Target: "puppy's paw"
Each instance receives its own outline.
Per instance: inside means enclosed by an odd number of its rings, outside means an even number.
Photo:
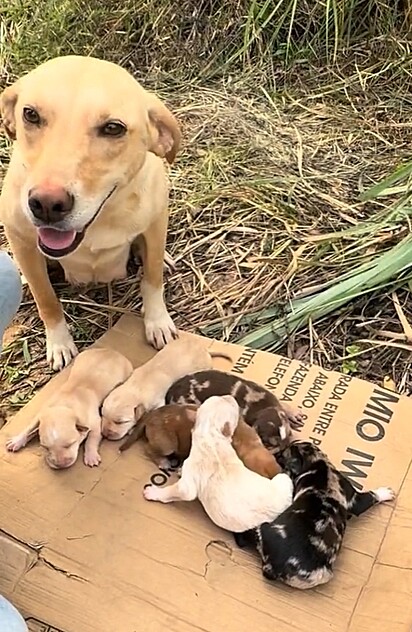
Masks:
[[[170,461],[167,457],[166,457],[159,459],[157,462],[157,466],[161,469],[165,470],[169,470],[171,466]]]
[[[146,316],[144,321],[145,325],[145,331],[147,340],[155,349],[159,350],[174,339],[178,338],[178,332],[171,318],[166,310],[161,315],[156,318]]]
[[[395,491],[388,487],[381,487],[374,490],[373,491],[378,503],[390,501],[394,500],[396,496]]]
[[[16,436],[9,439],[6,443],[6,449],[11,452],[16,452],[25,447],[27,442],[27,440],[26,436],[18,435],[16,435]]]
[[[46,329],[47,361],[54,371],[59,371],[64,367],[69,365],[73,358],[77,355],[78,351],[76,346],[70,333],[66,322],[63,319],[59,324],[52,328]]]
[[[160,500],[161,493],[160,489],[153,485],[149,485],[143,489],[143,495],[145,499],[151,501],[155,501]]]
[[[301,427],[303,420],[303,411],[297,407],[292,406],[282,401],[281,404],[284,411],[289,421],[290,425],[292,429],[296,429]]]
[[[92,467],[97,466],[101,463],[101,459],[100,454],[96,451],[98,450],[85,450],[84,457],[84,464],[87,466]]]

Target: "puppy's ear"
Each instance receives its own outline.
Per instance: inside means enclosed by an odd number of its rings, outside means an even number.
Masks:
[[[222,430],[222,432],[223,436],[228,437],[228,438],[232,436],[231,428],[229,422],[226,422],[223,427]]]
[[[89,432],[90,428],[80,423],[76,423],[76,429],[81,433],[85,433]]]
[[[288,472],[293,476],[298,476],[302,472],[304,461],[300,452],[294,445],[293,445],[284,451],[284,458],[285,462],[284,469]]]
[[[154,94],[148,94],[149,143],[149,150],[161,158],[166,158],[170,165],[173,163],[180,147],[181,137],[181,133],[180,128],[176,119],[163,103]]]
[[[134,410],[134,417],[136,422],[138,422],[144,414],[145,413],[145,409],[143,404],[139,404]]]
[[[5,89],[0,96],[0,115],[4,129],[8,137],[12,140],[16,140],[16,132],[15,109],[18,96],[18,82],[16,82]]]

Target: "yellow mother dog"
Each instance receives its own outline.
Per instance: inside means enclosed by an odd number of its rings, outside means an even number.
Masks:
[[[179,148],[181,135],[177,121],[156,96],[147,92],[127,71],[112,63],[90,57],[68,56],[53,59],[43,64],[4,90],[0,97],[0,113],[6,133],[15,143],[0,199],[0,220],[3,224],[13,253],[30,288],[45,326],[48,360],[56,371],[69,363],[77,351],[64,316],[63,309],[48,279],[46,258],[58,260],[64,269],[67,280],[75,285],[96,282],[107,283],[124,277],[131,246],[138,244],[143,259],[143,279],[141,285],[146,335],[149,342],[159,349],[178,334],[163,301],[163,270],[168,219],[168,179],[163,158],[172,163]]]

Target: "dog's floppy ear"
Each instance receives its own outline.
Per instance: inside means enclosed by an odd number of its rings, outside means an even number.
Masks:
[[[84,433],[89,432],[90,428],[80,423],[76,423],[76,428],[80,433]]]
[[[0,115],[4,129],[8,137],[12,140],[16,140],[16,132],[15,109],[18,96],[18,82],[16,82],[5,89],[0,95]]]
[[[170,165],[173,163],[180,147],[181,137],[181,133],[179,125],[176,119],[164,104],[153,94],[149,93],[147,101],[148,107],[149,131],[149,150],[161,158],[166,158]]]
[[[228,438],[232,436],[231,428],[229,422],[226,422],[223,427],[222,430],[222,432],[223,436],[228,437]]]
[[[137,423],[141,418],[145,412],[145,409],[143,404],[139,404],[139,405],[135,407],[134,412],[134,418]]]

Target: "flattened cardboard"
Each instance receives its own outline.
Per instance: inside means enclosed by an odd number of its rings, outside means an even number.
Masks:
[[[205,345],[213,350],[223,350],[233,358],[232,368],[225,360],[215,359],[215,367],[255,380],[273,391],[282,399],[301,407],[306,417],[298,435],[315,440],[359,489],[391,485],[399,495],[396,503],[377,506],[363,516],[351,519],[332,582],[305,593],[263,580],[258,557],[236,548],[231,535],[212,525],[197,502],[166,505],[144,501],[141,489],[148,482],[164,486],[173,476],[173,472],[161,472],[145,455],[139,442],[120,455],[117,443],[103,442],[101,467],[89,469],[79,460],[71,470],[56,472],[46,467],[40,447],[34,442],[18,454],[6,454],[5,440],[27,424],[51,394],[67,377],[70,368],[51,380],[30,403],[0,431],[0,449],[3,455],[0,471],[0,591],[24,613],[32,632],[189,632],[273,632],[412,632],[412,446],[412,400],[369,383],[274,355],[203,338]],[[127,314],[95,344],[119,349],[138,367],[155,353],[144,341],[142,324],[139,318]]]

